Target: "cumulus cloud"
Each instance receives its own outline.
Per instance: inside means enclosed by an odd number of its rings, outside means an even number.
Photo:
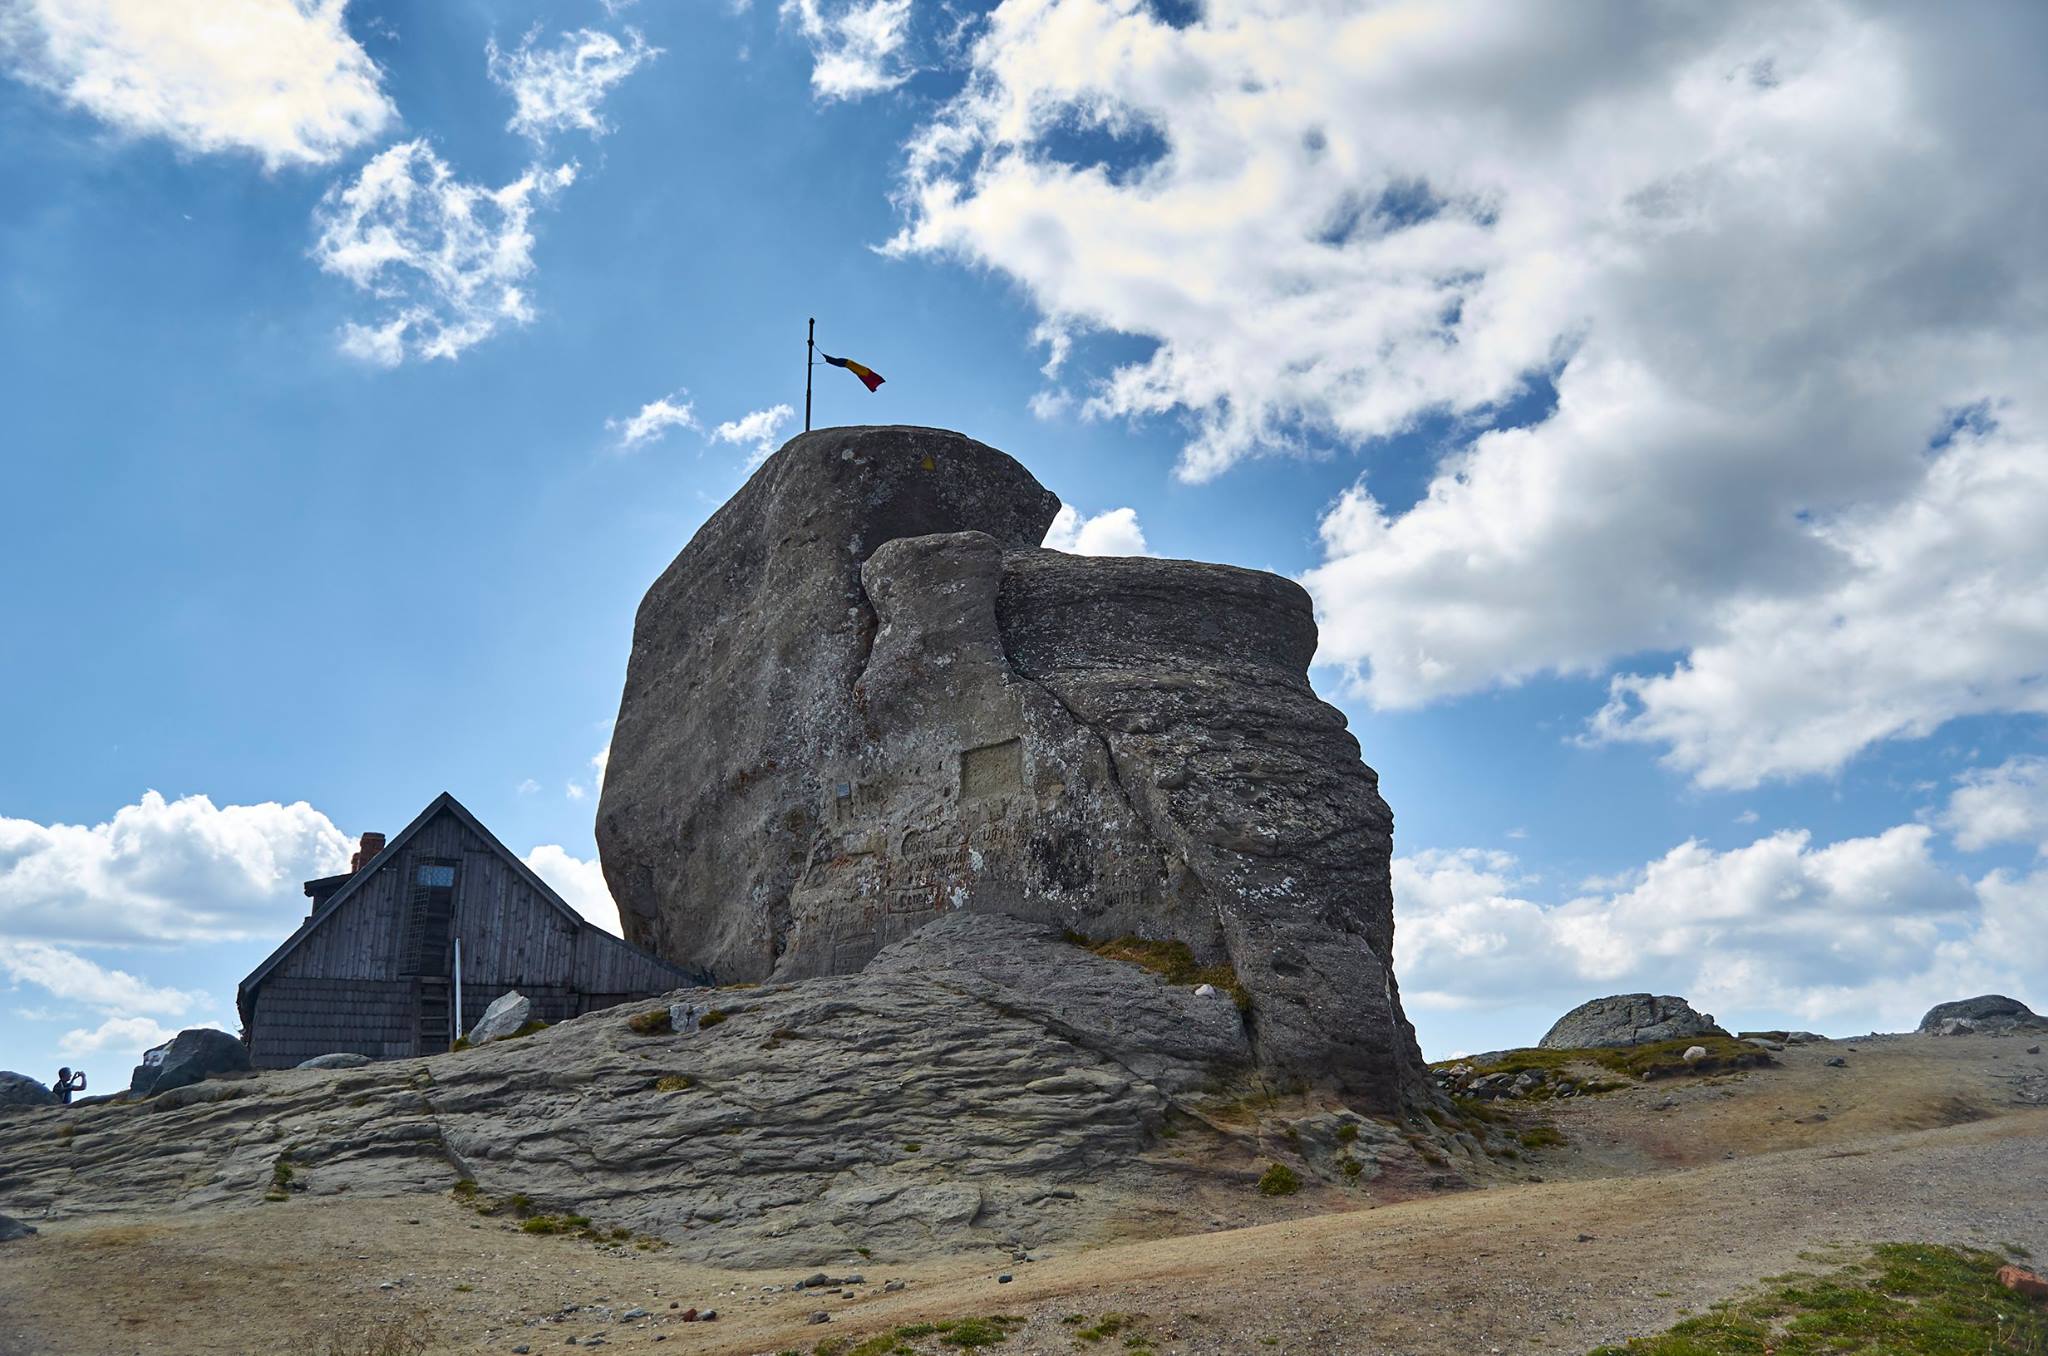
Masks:
[[[534,269],[531,213],[574,181],[576,166],[533,167],[513,182],[495,190],[461,181],[423,138],[392,145],[368,162],[352,183],[332,187],[314,212],[318,235],[311,254],[320,266],[380,300],[385,312],[374,324],[347,324],[340,345],[350,355],[388,367],[408,356],[451,359],[508,324],[525,324],[535,315],[523,285]]]
[[[1180,475],[1203,481],[1250,457],[1427,432],[1441,460],[1419,501],[1387,503],[1362,479],[1322,521],[1323,564],[1306,577],[1323,617],[1323,661],[1377,706],[1410,706],[1545,672],[1600,675],[1642,653],[1684,656],[1667,672],[1624,673],[1595,735],[1648,741],[1705,784],[1732,785],[1835,768],[1861,748],[1974,710],[2042,710],[2048,548],[2019,534],[2048,513],[2041,475],[2048,387],[2048,234],[2038,230],[2031,151],[2048,126],[2028,52],[2048,41],[2048,13],[2019,9],[1956,25],[1923,10],[1741,4],[1616,12],[1576,5],[1214,3],[1171,23],[1139,0],[1004,0],[972,47],[967,84],[911,141],[894,252],[946,256],[1006,274],[1030,295],[1069,386],[1088,378],[1048,336],[1097,328],[1153,341],[1147,357],[1095,376],[1090,413],[1187,420]]]
[[[199,942],[268,937],[303,914],[300,882],[345,870],[355,843],[307,803],[215,806],[205,795],[169,801],[153,790],[97,826],[54,824],[0,817],[0,930],[18,946],[25,941],[121,945]]]
[[[824,101],[848,100],[893,89],[907,81],[913,72],[905,57],[912,0],[853,0],[849,3],[834,3],[830,0],[783,0],[779,13],[785,22],[793,21],[814,52],[812,84],[814,97]]]
[[[1910,1029],[1927,1007],[1963,994],[2022,987],[2048,964],[2048,931],[2040,927],[2040,903],[2048,872],[2022,878],[1995,872],[1974,884],[1943,869],[1930,855],[1931,828],[1905,824],[1876,835],[1816,846],[1805,832],[1784,831],[1723,852],[1689,841],[1616,883],[1558,904],[1541,903],[1511,854],[1473,850],[1426,852],[1395,860],[1396,959],[1406,1001],[1422,1011],[1550,1001],[1559,1011],[1598,994],[1642,990],[1677,993],[1734,1021],[1744,1014],[1842,1029]]]
[[[70,1029],[57,1039],[58,1050],[71,1059],[98,1054],[114,1055],[123,1063],[139,1063],[142,1053],[173,1038],[181,1028],[168,1028],[147,1017],[109,1017],[94,1029]],[[103,1082],[111,1091],[122,1079],[118,1069],[113,1076],[104,1078]],[[201,1028],[224,1029],[219,1022],[208,1021],[197,1024]],[[99,1087],[88,1085],[88,1092],[99,1092]]]
[[[205,994],[155,986],[125,971],[108,969],[72,951],[44,943],[0,939],[0,969],[18,983],[30,983],[59,998],[115,1013],[153,1012],[177,1016],[207,1001]]]
[[[630,450],[660,439],[672,428],[699,428],[692,401],[682,398],[686,393],[679,391],[644,404],[638,413],[623,420],[607,418],[605,427],[618,434],[618,448]]]
[[[2022,756],[2009,759],[1993,769],[1973,769],[1960,775],[1941,820],[1957,847],[1969,852],[2008,842],[2031,843],[2048,855],[2048,757]],[[2044,911],[2043,926],[2048,926],[2048,911]]]
[[[623,936],[618,909],[609,892],[597,859],[579,859],[559,845],[539,845],[523,859],[528,867],[543,879],[581,916],[615,936]]]
[[[1133,508],[1124,506],[1085,518],[1072,506],[1063,502],[1043,542],[1044,547],[1068,553],[1102,556],[1139,556],[1151,554]]]
[[[601,30],[585,29],[562,33],[552,49],[535,49],[538,29],[528,32],[514,50],[505,53],[492,41],[486,46],[489,77],[513,97],[515,110],[506,127],[540,144],[554,133],[580,129],[596,138],[610,130],[597,108],[611,88],[662,51],[647,44],[638,32],[628,27],[625,41]]]
[[[203,20],[189,6],[155,0],[0,0],[0,66],[127,134],[163,137],[186,151],[252,153],[268,168],[327,164],[379,134],[396,116],[375,64],[349,34],[345,22],[346,0],[209,0]]]
[[[759,467],[779,447],[780,429],[795,415],[792,407],[785,403],[779,403],[769,408],[751,412],[737,420],[722,422],[712,433],[714,440],[740,445],[749,448],[744,468],[751,471]]]

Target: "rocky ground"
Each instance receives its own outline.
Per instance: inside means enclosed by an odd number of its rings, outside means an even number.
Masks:
[[[627,1352],[804,1352],[922,1322],[1001,1314],[1022,1319],[998,1350],[1021,1353],[1121,1352],[1132,1336],[1158,1353],[1576,1351],[1662,1325],[1755,1279],[1845,1246],[1892,1238],[2048,1251],[2048,1062],[2021,1036],[1909,1036],[1788,1047],[1773,1068],[1666,1081],[1561,1102],[1497,1104],[1496,1147],[1548,1126],[1563,1143],[1521,1150],[1489,1172],[1437,1176],[1491,1184],[1430,1192],[1426,1179],[1390,1169],[1353,1187],[1266,1198],[1252,1181],[1263,1150],[1216,1130],[1191,1135],[1177,1165],[1157,1145],[1121,1167],[1107,1160],[1129,1146],[1097,1128],[1071,1179],[1091,1228],[1033,1239],[1010,1227],[965,1226],[922,1244],[854,1237],[811,1254],[838,1284],[795,1291],[816,1266],[762,1263],[759,1247],[701,1247],[690,1233],[666,1249],[524,1231],[510,1214],[483,1215],[403,1153],[357,1159],[352,1191],[288,1190],[265,1202],[264,1183],[219,1171],[248,1155],[207,1150],[204,1141],[252,1133],[215,1122],[235,1101],[116,1113],[186,1123],[163,1142],[147,1191],[182,1194],[180,1209],[151,1208],[140,1180],[124,1201],[97,1194],[91,1178],[116,1169],[87,1143],[71,1185],[24,1203],[24,1134],[82,1141],[92,1110],[10,1117],[0,1135],[0,1203],[42,1230],[0,1250],[0,1353],[367,1353],[408,1324],[429,1352],[536,1352],[594,1345]],[[578,1171],[566,1123],[476,1165],[561,1162],[560,1172]],[[451,1055],[431,1062],[437,1084],[464,1084]],[[825,1152],[797,1118],[793,1154]],[[712,1324],[680,1321],[691,1306],[719,1311]],[[1314,1149],[1293,1158],[1314,1183]],[[1033,1161],[1014,1180],[1060,1168]],[[1092,1179],[1114,1184],[1087,1204]]]

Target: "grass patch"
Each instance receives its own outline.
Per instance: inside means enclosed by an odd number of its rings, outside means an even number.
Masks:
[[[449,1052],[462,1052],[472,1048],[472,1044],[469,1038],[465,1035],[457,1037],[451,1044]]]
[[[302,1190],[304,1186],[294,1186],[296,1171],[287,1153],[279,1156],[273,1165],[272,1179],[263,1197],[267,1201],[286,1201],[292,1190]]]
[[[627,1026],[634,1034],[647,1035],[665,1034],[671,1031],[672,1023],[668,1008],[660,1008],[639,1013],[628,1019]]]
[[[1553,1125],[1537,1125],[1523,1131],[1517,1138],[1521,1147],[1531,1150],[1560,1147],[1566,1143],[1566,1137]]]
[[[654,1085],[657,1091],[669,1093],[686,1091],[694,1087],[694,1082],[690,1077],[683,1075],[669,1075],[658,1078]]]
[[[1299,1175],[1283,1164],[1273,1163],[1258,1180],[1258,1190],[1264,1195],[1276,1197],[1294,1194],[1300,1190],[1302,1184]]]
[[[699,1021],[699,1029],[705,1029],[712,1028],[725,1022],[729,1015],[722,1010],[714,1008],[706,1012]]]
[[[1888,1244],[1876,1246],[1868,1260],[1850,1265],[1828,1277],[1796,1276],[1773,1278],[1757,1293],[1729,1301],[1704,1314],[1680,1322],[1662,1334],[1599,1349],[1592,1356],[1763,1356],[1980,1356],[1989,1353],[2041,1356],[2048,1351],[2048,1312],[1998,1284],[1994,1275],[2005,1259],[1977,1250],[1916,1244]]]
[[[523,1232],[542,1235],[575,1234],[589,1230],[590,1218],[579,1215],[533,1215],[524,1219],[519,1226]]]
[[[423,1356],[433,1338],[433,1330],[424,1314],[416,1313],[408,1316],[371,1323],[363,1327],[350,1329],[330,1335],[324,1356]]]
[[[1105,958],[1139,966],[1160,974],[1171,984],[1193,986],[1206,983],[1229,995],[1241,1012],[1250,1012],[1251,997],[1227,962],[1201,967],[1187,944],[1177,941],[1163,941],[1128,935],[1100,942],[1075,932],[1067,932],[1066,940]]]
[[[1136,1317],[1127,1314],[1113,1313],[1103,1317],[1093,1325],[1079,1330],[1075,1335],[1082,1341],[1094,1343],[1116,1335],[1137,1322]]]
[[[1471,1067],[1474,1078],[1500,1074],[1518,1074],[1531,1071],[1550,1075],[1588,1064],[1637,1080],[1769,1066],[1775,1063],[1768,1051],[1732,1038],[1707,1036],[1685,1038],[1634,1047],[1571,1049],[1559,1050],[1531,1048],[1505,1052],[1490,1061],[1454,1060],[1440,1061],[1430,1067],[1443,1070],[1461,1064]],[[1609,1092],[1624,1085],[1606,1082],[1581,1083],[1581,1093]],[[1697,1045],[1707,1050],[1707,1056],[1690,1065],[1683,1060],[1684,1050]],[[1467,1105],[1478,1099],[1456,1098],[1456,1102],[1467,1115],[1473,1114]]]
[[[475,1201],[479,1193],[479,1188],[474,1179],[464,1178],[457,1181],[450,1189],[451,1196],[458,1201],[467,1203]]]

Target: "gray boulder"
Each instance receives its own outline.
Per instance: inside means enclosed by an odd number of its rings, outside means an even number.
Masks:
[[[1582,1004],[1561,1017],[1538,1043],[1540,1049],[1570,1049],[1626,1047],[1697,1036],[1728,1036],[1709,1014],[1698,1013],[1684,998],[1640,993],[1605,997]]]
[[[209,1027],[183,1030],[169,1042],[147,1051],[131,1076],[130,1095],[136,1097],[153,1096],[215,1076],[250,1071],[251,1066],[245,1046],[235,1035]]]
[[[10,1242],[34,1235],[38,1232],[34,1227],[8,1216],[0,1215],[0,1243]]]
[[[1947,1035],[2048,1029],[2048,1019],[2037,1014],[2019,1000],[1994,994],[1940,1004],[1930,1009],[1917,1027],[1920,1033]]]
[[[509,1037],[532,1020],[532,1001],[513,989],[493,1001],[469,1033],[469,1043],[474,1046]]]
[[[1365,1106],[1390,1110],[1421,1085],[1421,1061],[1392,976],[1391,815],[1340,713],[1317,699],[1305,675],[1317,635],[1308,594],[1278,575],[1185,561],[1083,558],[1037,549],[1058,502],[1010,457],[955,433],[926,428],[822,429],[786,444],[700,531],[642,601],[597,825],[604,870],[630,940],[731,982],[852,973],[885,948],[956,910],[1005,913],[1104,939],[1129,934],[1186,945],[1195,966],[1228,965],[1249,996],[1257,1057],[1283,1083],[1333,1085]]]
[[[33,1108],[59,1105],[58,1100],[45,1085],[26,1075],[10,1071],[0,1071],[0,1111],[22,1108]]]
[[[358,1053],[344,1052],[336,1052],[313,1057],[299,1063],[295,1067],[301,1069],[327,1070],[360,1068],[373,1062],[370,1056]]]

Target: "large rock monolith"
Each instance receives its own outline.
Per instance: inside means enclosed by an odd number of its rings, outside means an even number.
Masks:
[[[0,1110],[16,1108],[36,1108],[59,1105],[59,1099],[44,1085],[30,1076],[11,1071],[0,1071]]]
[[[957,910],[1012,914],[1100,939],[1129,934],[1184,943],[1201,965],[1228,963],[1249,996],[1249,1034],[1262,1066],[1289,1082],[1340,1088],[1363,1104],[1391,1108],[1420,1083],[1420,1058],[1391,973],[1391,815],[1340,713],[1318,700],[1305,675],[1317,641],[1310,599],[1296,584],[1268,573],[1181,561],[1083,558],[1038,548],[1059,504],[1011,457],[954,432],[910,428],[821,429],[786,444],[698,533],[642,601],[596,829],[605,872],[629,939],[730,982],[852,973],[887,946]]]
[[[2048,1030],[2048,1021],[2019,1000],[2002,995],[1990,994],[1936,1005],[1925,1014],[1917,1029],[1919,1033],[1944,1035],[2041,1030]]]
[[[251,1069],[246,1046],[234,1035],[214,1028],[195,1028],[182,1031],[170,1041],[146,1052],[141,1063],[132,1071],[130,1093],[137,1097],[152,1096],[190,1085],[216,1075],[245,1072]]]

